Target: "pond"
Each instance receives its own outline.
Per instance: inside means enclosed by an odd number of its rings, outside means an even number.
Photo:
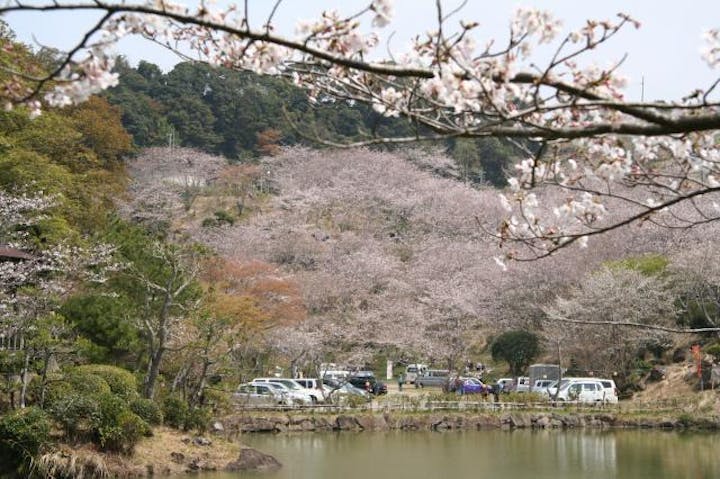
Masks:
[[[656,479],[671,478],[714,479],[720,477],[720,464],[717,453],[720,449],[720,434],[688,432],[645,430],[590,431],[586,430],[516,431],[489,430],[468,432],[306,433],[275,435],[247,435],[242,438],[246,444],[273,455],[284,465],[280,472],[269,474],[236,474],[220,473],[201,475],[202,479],[231,479],[246,478],[287,479],[447,478],[567,479],[571,478],[616,479]]]

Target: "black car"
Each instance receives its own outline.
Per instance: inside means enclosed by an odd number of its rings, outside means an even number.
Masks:
[[[354,386],[367,391],[375,395],[387,394],[387,385],[381,381],[377,380],[371,372],[366,372],[360,371],[347,378],[347,381]]]

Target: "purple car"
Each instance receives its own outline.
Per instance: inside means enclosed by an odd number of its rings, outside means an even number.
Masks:
[[[489,392],[490,388],[482,383],[481,381],[475,378],[464,378],[462,385],[462,394],[486,394]]]

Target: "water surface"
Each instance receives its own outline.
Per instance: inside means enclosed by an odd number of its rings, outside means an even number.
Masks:
[[[401,479],[448,478],[573,479],[582,478],[605,479],[713,479],[720,478],[720,434],[689,433],[640,430],[628,431],[511,431],[489,430],[461,432],[414,432],[306,433],[271,435],[256,434],[243,436],[244,443],[275,456],[284,466],[279,472],[270,474],[235,474],[221,473],[202,475],[203,479],[265,478],[270,479],[355,479],[382,478]]]

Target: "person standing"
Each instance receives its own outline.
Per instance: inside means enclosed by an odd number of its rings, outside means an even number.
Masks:
[[[404,383],[405,378],[403,373],[400,373],[398,376],[397,380],[398,382],[398,388],[399,392],[402,392],[402,388]]]

